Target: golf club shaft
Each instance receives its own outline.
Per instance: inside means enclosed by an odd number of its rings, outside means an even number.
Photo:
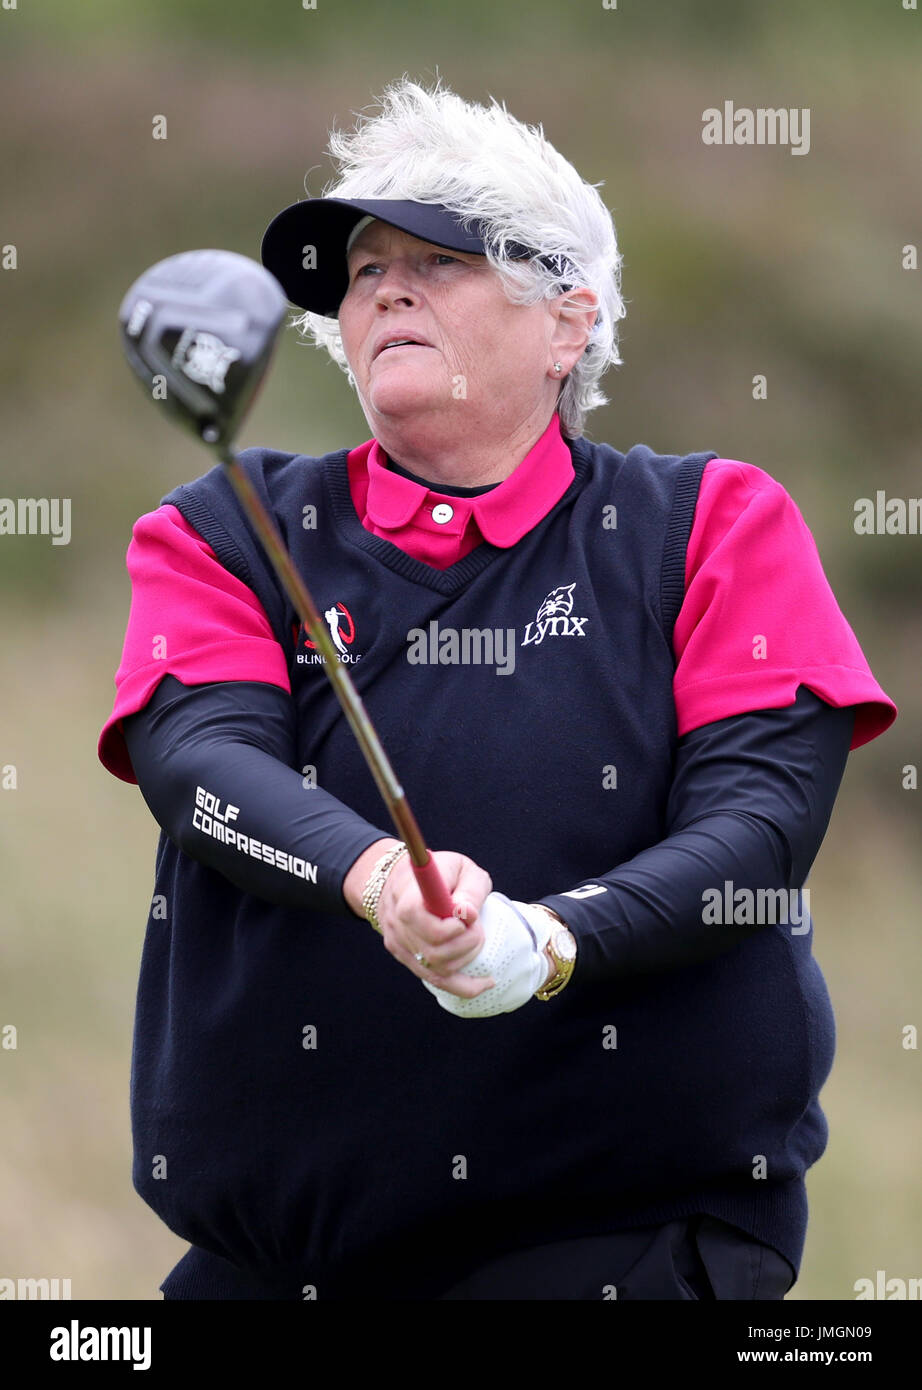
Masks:
[[[432,914],[445,918],[453,916],[453,902],[424,841],[409,804],[359,695],[336,651],[327,629],[303,581],[297,572],[274,523],[266,511],[245,472],[230,449],[221,446],[217,452],[243,509],[257,531],[272,565],[316,647],[324,659],[325,669],[386,805],[399,837],[407,846],[410,861],[426,907]]]

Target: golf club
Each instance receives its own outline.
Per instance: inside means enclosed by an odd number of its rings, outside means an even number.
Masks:
[[[429,853],[408,802],[359,695],[337,653],[325,623],[290,558],[279,533],[233,453],[232,441],[264,378],[287,307],[286,297],[275,277],[249,258],[228,251],[208,249],[182,253],[158,262],[137,279],[124,297],[119,313],[123,349],[136,375],[149,390],[163,389],[161,398],[174,418],[215,451],[228,476],[243,509],[258,534],[273,567],[324,662],[324,667],[407,852],[427,910],[443,919],[453,916],[453,902]]]

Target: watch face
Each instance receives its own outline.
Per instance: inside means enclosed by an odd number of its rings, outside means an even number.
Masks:
[[[554,933],[552,940],[553,951],[563,960],[568,962],[576,959],[576,941],[573,935],[568,929],[564,928]]]

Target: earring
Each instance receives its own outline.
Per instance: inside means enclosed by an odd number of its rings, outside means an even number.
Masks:
[[[555,373],[559,374],[562,368],[562,364],[558,362],[554,364],[555,369]]]

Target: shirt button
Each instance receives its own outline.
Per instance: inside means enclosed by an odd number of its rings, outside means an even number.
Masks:
[[[439,524],[444,524],[450,521],[454,514],[454,509],[448,503],[438,503],[432,510],[431,514],[433,521]]]

